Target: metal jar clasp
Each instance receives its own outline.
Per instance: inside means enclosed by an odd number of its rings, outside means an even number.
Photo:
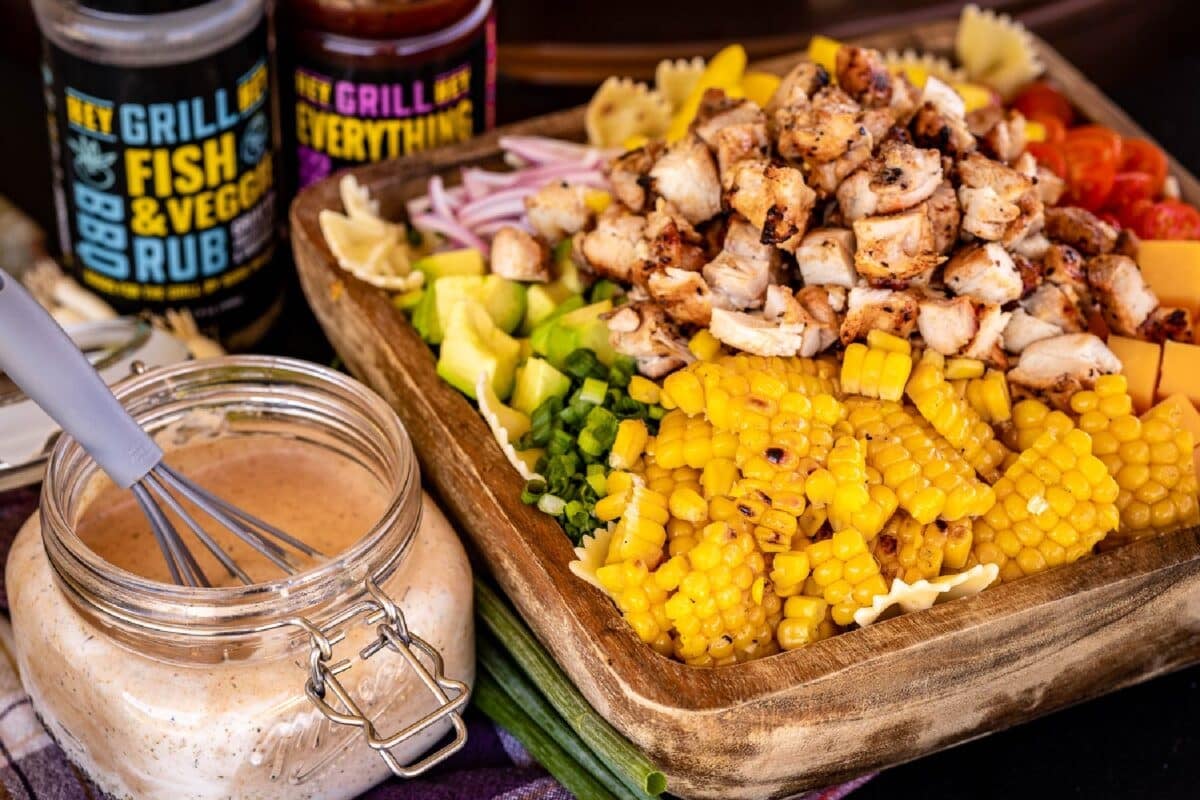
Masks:
[[[333,723],[361,728],[367,744],[379,754],[394,774],[406,778],[419,776],[465,746],[467,732],[460,712],[469,699],[470,689],[465,683],[445,676],[442,656],[434,647],[409,630],[403,614],[391,598],[368,576],[364,583],[370,597],[349,606],[320,627],[303,617],[294,617],[288,622],[303,629],[310,635],[309,676],[305,684],[305,694],[321,713]],[[437,708],[393,734],[382,737],[337,677],[351,668],[350,659],[344,659],[332,664],[333,647],[345,639],[347,624],[364,615],[366,625],[377,625],[378,637],[358,653],[363,662],[385,649],[400,655],[439,702]],[[412,764],[402,765],[390,750],[445,719],[451,723],[455,735],[449,743]],[[425,655],[433,669],[426,666],[416,651]]]

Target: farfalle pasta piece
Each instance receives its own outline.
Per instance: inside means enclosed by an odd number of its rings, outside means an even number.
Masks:
[[[966,80],[966,74],[963,69],[954,66],[945,58],[928,53],[920,53],[912,49],[906,49],[900,52],[893,49],[886,52],[883,57],[883,61],[892,72],[902,72],[917,88],[922,88],[929,77],[934,77],[948,84],[960,83]]]
[[[999,572],[997,565],[984,563],[976,565],[961,572],[927,580],[923,579],[910,584],[899,578],[895,579],[888,594],[874,596],[871,605],[858,609],[854,614],[854,622],[862,628],[885,617],[930,608],[936,603],[977,594],[995,582]]]
[[[662,59],[655,68],[655,89],[669,104],[671,113],[677,111],[687,99],[704,71],[706,64],[704,57],[697,56],[690,59]]]
[[[541,479],[541,475],[535,472],[513,445],[530,427],[531,422],[528,416],[503,404],[496,395],[491,380],[486,371],[481,371],[475,386],[477,400],[479,409],[494,437],[509,462],[525,481]]]
[[[597,528],[591,535],[584,535],[579,545],[574,548],[576,559],[571,561],[568,566],[572,573],[601,591],[608,594],[596,576],[596,570],[603,566],[612,540],[614,526],[610,524],[607,528]]]
[[[1026,84],[1039,76],[1045,69],[1037,52],[1034,41],[1025,27],[1005,14],[997,14],[991,10],[983,10],[973,4],[965,7],[960,17],[955,43],[956,56],[971,81],[983,83],[998,91],[1005,99],[1011,98]]]
[[[653,138],[661,135],[666,131],[671,119],[671,107],[663,96],[643,83],[638,83],[626,78],[610,77],[602,83],[588,105],[585,114],[585,125],[590,145],[598,147],[620,147],[628,139],[641,136]]]
[[[423,285],[424,273],[412,271],[410,250],[406,239],[404,226],[385,221],[379,215],[379,204],[353,176],[347,174],[339,184],[339,191],[346,214],[327,209],[320,211],[318,220],[322,233],[339,266],[365,282],[388,291],[404,292],[418,289]]]
[[[368,189],[359,183],[353,174],[345,174],[339,182],[339,193],[346,215],[353,219],[370,219],[382,221],[378,200],[372,197]]]

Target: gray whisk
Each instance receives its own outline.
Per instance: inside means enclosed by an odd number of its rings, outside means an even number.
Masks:
[[[212,586],[163,507],[169,509],[235,578],[248,585],[254,581],[184,508],[182,497],[289,575],[299,570],[293,551],[312,558],[324,558],[315,548],[217,497],[165,464],[162,450],[121,405],[69,337],[15,279],[0,270],[0,369],[87,451],[117,486],[130,489],[148,520],[175,583],[190,586]]]

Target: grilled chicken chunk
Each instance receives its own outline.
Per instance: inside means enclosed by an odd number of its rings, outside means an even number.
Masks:
[[[715,338],[734,349],[762,356],[795,356],[805,349],[805,322],[770,321],[760,314],[753,314],[716,308],[712,313],[709,331]]]
[[[647,222],[645,217],[626,212],[614,205],[600,216],[594,229],[583,236],[579,249],[592,270],[601,277],[625,283],[632,282],[634,275],[645,268],[649,255],[644,236]]]
[[[1121,362],[1098,337],[1087,333],[1068,333],[1034,342],[1024,349],[1016,366],[1006,374],[1010,382],[1047,397],[1059,408],[1068,407],[1070,396],[1078,390],[1092,388],[1100,375],[1121,372]]]
[[[1183,308],[1159,306],[1153,310],[1139,328],[1138,338],[1158,343],[1172,341],[1190,344],[1194,341],[1192,321],[1190,312]]]
[[[549,262],[549,251],[545,244],[520,228],[505,225],[494,235],[490,255],[490,266],[492,273],[510,280],[529,282],[545,282],[550,279]]]
[[[997,113],[994,120],[977,138],[982,150],[992,157],[1007,164],[1012,164],[1023,154],[1026,143],[1025,130],[1025,118],[1020,112],[1012,110],[1003,111],[996,109]],[[993,110],[990,106],[986,111]]]
[[[721,89],[710,89],[704,94],[693,130],[716,154],[719,174],[723,188],[728,189],[732,178],[731,170],[742,159],[763,160],[769,155],[770,149],[766,114],[750,101],[729,99]]]
[[[677,327],[669,321],[661,308],[650,302],[635,302],[621,307],[610,314],[607,323],[610,333],[610,342],[617,352],[635,358],[640,374],[657,378],[689,363],[694,359]]]
[[[946,298],[935,296],[928,296],[919,301],[918,329],[927,346],[944,355],[953,355],[961,352],[971,344],[978,330],[978,322],[974,303],[967,297]]]
[[[778,131],[777,149],[785,158],[801,160],[810,165],[831,162],[856,148],[865,146],[869,152],[873,145],[870,135],[861,122],[861,107],[840,88],[826,87],[817,91],[809,103],[799,106],[783,106],[775,112],[775,124]]]
[[[1060,207],[1045,209],[1045,233],[1050,239],[1066,243],[1087,256],[1111,253],[1117,244],[1118,231],[1113,227],[1085,209],[1074,207]]]
[[[936,250],[932,227],[926,208],[920,206],[892,216],[868,217],[854,221],[853,226],[856,244],[855,268],[860,275],[874,282],[902,282],[916,277],[938,265],[943,259]]]
[[[919,310],[917,298],[911,292],[861,287],[855,287],[849,291],[846,316],[840,328],[840,338],[844,345],[865,337],[870,330],[879,329],[907,338],[916,327]]]
[[[799,108],[807,105],[818,91],[831,84],[831,76],[823,66],[810,61],[802,61],[790,70],[784,78],[764,110],[771,116],[779,109],[785,107]]]
[[[1135,262],[1127,256],[1113,255],[1103,255],[1091,258],[1087,263],[1087,278],[1093,298],[1097,301],[1104,319],[1111,331],[1124,336],[1136,336],[1141,325],[1158,305],[1158,298],[1148,286]]]
[[[795,299],[806,312],[808,319],[808,334],[815,338],[813,353],[823,351],[838,341],[840,334],[840,322],[839,313],[845,309],[847,299],[845,290],[841,287],[807,286],[795,292]],[[771,292],[774,287],[768,287],[768,306]]]
[[[1004,348],[1010,353],[1019,354],[1025,350],[1029,345],[1037,341],[1061,335],[1063,331],[1059,326],[1045,321],[1031,315],[1022,308],[1017,308],[1012,313],[1004,330],[1003,335]]]
[[[730,206],[761,231],[761,243],[776,245],[788,251],[795,251],[806,228],[816,199],[814,191],[805,184],[803,174],[797,168],[760,161],[743,160],[736,165],[727,198]]]
[[[1044,280],[1059,286],[1071,288],[1077,297],[1086,298],[1089,290],[1086,273],[1086,263],[1080,252],[1067,244],[1050,244],[1042,258]]]
[[[525,199],[526,217],[535,230],[544,240],[552,245],[584,229],[590,221],[592,215],[585,202],[585,187],[573,186],[561,181],[547,184]]]
[[[762,307],[767,286],[771,283],[772,274],[779,268],[779,252],[773,247],[762,243],[757,229],[750,223],[736,217],[731,220],[721,253],[703,268],[703,274],[713,293],[713,306],[721,308],[738,310]]]
[[[1035,261],[1043,259],[1051,244],[1049,239],[1041,232],[1028,235],[1018,241],[1011,244],[1010,249],[1013,253]]]
[[[1001,245],[991,242],[984,245],[973,245],[960,249],[946,264],[943,275],[946,285],[957,294],[970,296],[978,300],[990,303],[1002,304],[1021,298],[1023,291],[1023,282],[1012,257]]]
[[[958,242],[961,225],[961,213],[956,192],[949,180],[944,180],[925,204],[926,211],[929,218],[933,234],[935,251],[943,255],[949,254]]]
[[[671,202],[682,214],[694,226],[711,218],[721,211],[721,187],[716,165],[710,152],[703,142],[693,134],[670,146],[649,171],[649,176],[657,193]]]
[[[1086,326],[1085,320],[1069,288],[1049,283],[1044,283],[1021,301],[1022,307],[1033,317],[1055,325],[1065,332],[1076,332],[1085,330]]]
[[[845,180],[838,189],[836,195],[845,220],[852,221],[870,216],[896,213],[912,207],[928,199],[942,184],[943,178],[940,154],[936,151],[919,149],[907,144],[891,141],[882,145],[877,156]]]
[[[1008,362],[1003,347],[1003,334],[1011,316],[1010,312],[1003,311],[999,305],[991,303],[975,303],[975,309],[978,328],[970,344],[961,352],[964,357],[981,360],[991,366],[1001,369],[1007,368]]]
[[[664,198],[658,198],[655,210],[647,216],[644,235],[648,243],[648,267],[661,269],[672,267],[698,272],[708,260],[704,251],[702,238],[675,207]],[[636,270],[630,275],[633,282],[640,283]]]
[[[647,289],[651,298],[677,323],[702,326],[709,325],[712,309],[712,293],[700,273],[674,267],[651,272],[647,280]]]
[[[989,241],[1014,242],[1041,228],[1043,221],[1043,205],[1032,182],[1016,171],[975,152],[959,161],[957,168],[960,179],[959,200],[963,210],[963,229],[979,238]]]
[[[837,84],[863,105],[877,108],[891,105],[893,90],[893,77],[884,63],[881,54],[876,50],[848,45],[844,45],[838,48],[836,62]]]
[[[652,167],[664,148],[661,142],[655,141],[643,147],[623,154],[609,162],[607,172],[613,196],[630,210],[638,214],[652,206],[649,174]]]
[[[921,98],[922,104],[929,103],[938,113],[951,118],[965,119],[965,104],[961,96],[950,86],[936,77],[931,76],[926,79]]]
[[[1062,197],[1066,188],[1066,181],[1047,168],[1040,165],[1037,170],[1037,178],[1036,182],[1039,196],[1047,208],[1056,205]]]
[[[932,148],[957,159],[976,151],[977,143],[961,116],[948,113],[939,106],[927,99],[916,111],[910,125],[914,144],[920,147]]]
[[[796,258],[800,273],[806,286],[838,285],[848,288],[853,287],[857,281],[857,274],[854,267],[854,237],[852,231],[842,228],[821,228],[806,233],[796,252]]]

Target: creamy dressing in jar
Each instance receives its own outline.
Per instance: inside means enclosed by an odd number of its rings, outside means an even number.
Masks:
[[[35,707],[66,752],[108,793],[122,798],[352,798],[392,773],[356,727],[333,724],[305,694],[313,639],[294,622],[299,616],[319,626],[371,601],[368,578],[396,602],[410,631],[441,654],[446,677],[473,680],[471,581],[467,559],[448,521],[421,489],[411,446],[390,409],[366,388],[323,368],[283,359],[235,357],[156,370],[122,384],[117,395],[146,429],[168,448],[168,461],[205,486],[323,550],[329,559],[288,577],[241,552],[234,555],[259,583],[243,587],[207,560],[203,568],[217,588],[190,588],[164,583],[165,565],[145,522],[72,440],[63,439],[50,461],[40,514],[23,527],[9,557],[7,576],[18,665]],[[386,648],[364,660],[359,653],[380,635],[363,612],[335,628],[347,637],[333,648],[332,662],[349,657],[352,666],[336,677],[384,737],[433,712],[441,704],[400,654]],[[390,751],[402,764],[412,764],[451,727],[443,717]],[[221,422],[215,429],[188,425],[198,414]],[[189,538],[198,559],[205,549]]]

